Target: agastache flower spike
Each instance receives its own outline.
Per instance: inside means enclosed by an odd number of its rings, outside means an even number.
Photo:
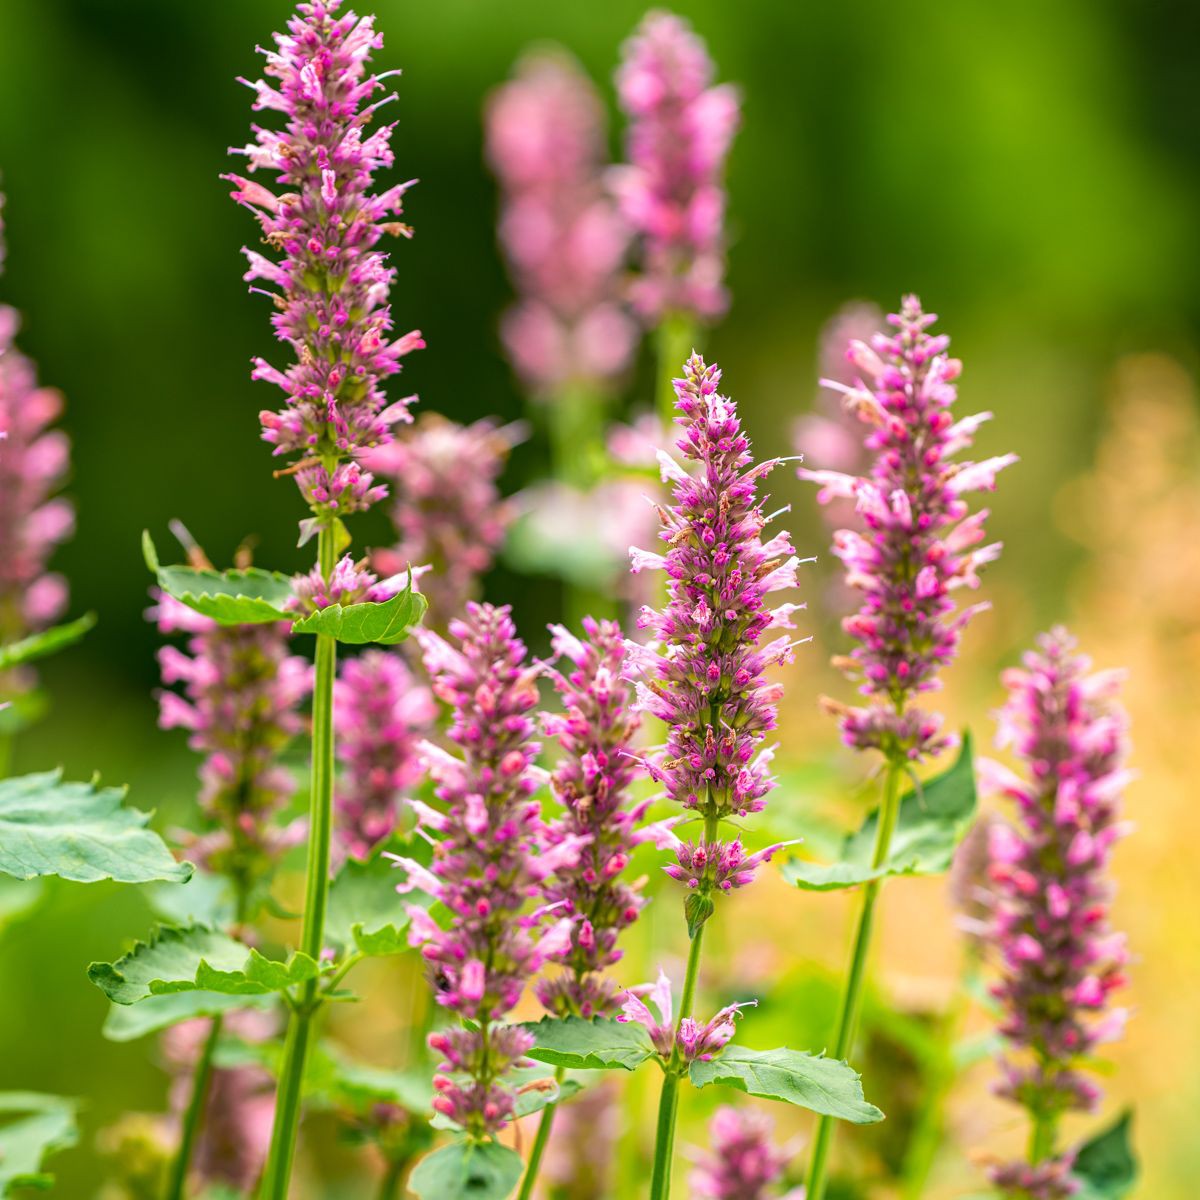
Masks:
[[[651,835],[638,824],[649,803],[630,806],[628,792],[638,768],[629,751],[641,720],[631,707],[631,688],[624,678],[626,650],[620,628],[611,621],[599,621],[584,618],[585,641],[576,638],[561,626],[552,626],[554,652],[567,663],[553,678],[566,711],[542,716],[546,733],[558,739],[564,754],[552,776],[553,792],[567,812],[546,828],[547,847],[587,838],[576,865],[559,873],[544,891],[545,902],[572,919],[570,944],[562,958],[566,971],[536,984],[538,998],[548,1011],[560,1016],[612,1015],[619,1005],[615,987],[601,972],[622,958],[615,944],[621,932],[635,921],[645,899],[622,876],[634,847]]]
[[[637,326],[618,301],[619,276],[631,233],[602,184],[606,136],[603,105],[589,79],[565,51],[543,51],[523,57],[512,79],[492,93],[486,111],[487,156],[501,186],[500,240],[519,294],[518,302],[505,314],[502,325],[503,342],[516,371],[536,393],[553,393],[572,383],[607,383],[627,367],[638,338]]]
[[[691,1195],[697,1200],[767,1200],[776,1195],[776,1186],[782,1178],[788,1157],[772,1143],[774,1123],[766,1114],[754,1109],[740,1109],[724,1105],[715,1112],[709,1126],[709,1150],[699,1161],[690,1178]],[[801,1190],[788,1194],[796,1200],[803,1200]]]
[[[67,587],[61,576],[46,571],[46,564],[55,547],[69,537],[74,527],[74,510],[68,500],[53,494],[62,486],[69,464],[69,442],[61,431],[48,428],[63,409],[58,392],[38,387],[34,364],[16,348],[15,338],[20,322],[14,309],[0,305],[0,644],[14,641],[53,622],[66,607]],[[10,674],[3,682],[3,691],[23,690],[28,683]],[[4,256],[3,224],[0,220],[0,266]]]
[[[845,741],[858,749],[877,748],[891,759],[920,760],[945,748],[950,740],[940,734],[940,719],[910,706],[916,695],[939,687],[938,672],[954,659],[963,626],[986,605],[974,605],[956,613],[955,590],[978,587],[980,567],[998,557],[1000,544],[983,545],[986,509],[969,515],[965,492],[993,488],[997,472],[1017,460],[1011,453],[977,463],[952,461],[990,413],[956,420],[952,414],[961,362],[947,356],[948,338],[926,332],[937,316],[924,313],[916,296],[907,296],[900,313],[887,317],[895,332],[876,334],[869,345],[853,340],[846,355],[859,372],[853,385],[825,381],[844,395],[846,406],[871,428],[864,442],[875,457],[868,476],[859,477],[832,470],[799,469],[799,477],[818,484],[820,503],[840,497],[854,500],[863,528],[837,532],[833,551],[844,563],[847,583],[864,595],[859,612],[845,620],[844,629],[859,642],[843,665],[873,704],[852,708],[827,700],[827,707],[840,718]]]
[[[288,654],[288,623],[223,626],[163,593],[147,614],[162,633],[187,635],[186,651],[169,644],[157,652],[164,689],[158,693],[161,727],[188,729],[190,747],[206,756],[200,768],[201,790],[198,803],[216,828],[189,847],[189,852],[212,872],[232,878],[244,898],[269,874],[281,852],[303,836],[303,825],[283,828],[271,822],[295,790],[291,773],[279,764],[279,756],[304,725],[297,709],[312,687],[311,667],[304,658]]]
[[[661,613],[645,608],[639,623],[662,641],[665,649],[630,647],[645,679],[639,686],[639,704],[669,727],[665,749],[644,763],[654,779],[665,784],[668,797],[705,818],[703,841],[675,844],[679,865],[669,870],[703,895],[748,884],[756,866],[776,848],[746,857],[739,838],[728,844],[717,840],[719,821],[760,811],[774,782],[767,771],[772,751],[762,746],[766,734],[775,727],[780,687],[766,682],[766,667],[789,660],[795,643],[786,633],[764,643],[771,627],[791,628],[792,604],[769,608],[766,598],[776,591],[795,587],[798,562],[785,531],[764,542],[761,535],[767,520],[757,493],[759,480],[779,463],[775,459],[755,466],[733,402],[717,393],[721,372],[694,354],[674,384],[682,436],[677,445],[685,458],[700,465],[695,478],[665,452],[660,452],[663,478],[673,486],[673,503],[659,510],[666,556],[631,549],[635,572],[648,567],[666,570],[669,600]]]
[[[354,461],[365,449],[387,442],[395,422],[407,420],[408,398],[389,405],[382,391],[384,380],[400,371],[400,358],[424,344],[418,331],[394,338],[387,294],[396,273],[377,246],[384,233],[411,235],[408,227],[391,218],[401,215],[403,194],[413,181],[374,192],[374,173],[392,165],[391,124],[367,132],[377,110],[391,98],[372,99],[381,88],[381,77],[366,72],[372,53],[383,45],[370,17],[337,16],[340,0],[300,4],[284,35],[276,35],[277,51],[264,51],[266,79],[248,84],[256,92],[255,109],[281,112],[287,120],[282,130],[255,126],[256,141],[232,152],[246,155],[250,171],[275,171],[279,192],[234,174],[225,177],[235,184],[234,199],[252,210],[262,226],[266,246],[282,256],[277,259],[247,248],[248,280],[268,283],[277,309],[272,321],[279,339],[291,347],[296,359],[284,372],[257,358],[252,377],[277,384],[288,397],[283,411],[261,413],[263,436],[279,455],[300,454],[294,473],[302,493],[316,515],[326,521],[367,507],[385,494]]]
[[[730,85],[710,86],[715,69],[704,44],[683,18],[656,10],[648,14],[624,48],[617,79],[618,100],[630,119],[627,142],[628,164],[614,171],[614,185],[625,217],[641,236],[644,271],[633,287],[633,306],[653,325],[672,313],[706,321],[721,316],[729,304],[723,281],[724,267],[725,160],[740,119],[738,92]]]
[[[420,780],[424,770],[418,751],[418,740],[432,729],[438,713],[431,691],[417,683],[401,656],[393,651],[371,650],[343,662],[335,689],[335,721],[339,734],[336,751],[344,769],[334,798],[337,817],[334,834],[343,853],[364,858],[393,831],[404,792]]]
[[[562,918],[540,931],[541,914],[527,912],[529,900],[540,895],[548,875],[577,861],[582,839],[567,839],[539,854],[544,834],[536,792],[541,778],[534,764],[539,747],[533,740],[539,666],[529,666],[507,608],[470,604],[465,619],[452,622],[450,632],[457,646],[426,630],[416,631],[437,696],[451,706],[454,720],[448,737],[461,749],[462,759],[428,746],[425,761],[446,811],[418,808],[420,821],[437,837],[431,871],[408,859],[396,859],[409,876],[401,891],[417,886],[439,899],[451,915],[449,929],[439,928],[424,909],[412,905],[412,941],[422,945],[438,1002],[475,1026],[433,1033],[428,1044],[443,1057],[435,1082],[434,1108],[478,1139],[494,1134],[513,1118],[515,1095],[503,1079],[511,1067],[521,1063],[534,1041],[521,1028],[497,1023],[518,1003],[525,985],[547,961],[561,956],[570,939],[571,920]]]
[[[993,762],[982,765],[985,784],[1017,805],[1017,823],[993,825],[990,841],[990,876],[995,904],[990,937],[1001,965],[1002,977],[992,990],[1003,1012],[1000,1028],[1008,1046],[1001,1093],[1029,1110],[1035,1131],[1030,1162],[996,1167],[991,1178],[1006,1195],[1048,1200],[1074,1194],[1077,1185],[1067,1177],[1072,1155],[1055,1151],[1055,1129],[1063,1112],[1095,1107],[1100,1091],[1079,1069],[1101,1045],[1121,1036],[1126,1010],[1111,1007],[1110,995],[1125,984],[1125,938],[1108,927],[1110,851],[1125,830],[1119,820],[1119,799],[1132,774],[1126,769],[1127,719],[1115,698],[1123,673],[1110,671],[1089,674],[1090,660],[1075,653],[1076,642],[1060,627],[1039,640],[1039,649],[1025,656],[1025,667],[1004,673],[1009,700],[999,714],[998,745],[1008,745],[1026,769],[1019,775]]]

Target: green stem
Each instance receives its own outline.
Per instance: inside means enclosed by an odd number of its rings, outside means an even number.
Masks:
[[[218,1015],[212,1019],[209,1033],[193,1073],[191,1094],[184,1117],[179,1148],[171,1167],[165,1200],[184,1200],[186,1193],[186,1182],[196,1138],[200,1127],[212,1071],[214,1053],[222,1028],[222,1017]]]
[[[404,1175],[405,1162],[401,1160],[390,1161],[381,1181],[377,1200],[396,1200],[399,1194],[400,1183]]]
[[[681,374],[683,365],[693,350],[697,332],[695,325],[688,317],[677,314],[667,314],[658,327],[656,341],[656,405],[659,416],[667,430],[671,429],[675,416],[676,397],[672,381]]]
[[[1029,1163],[1035,1166],[1053,1156],[1057,1132],[1057,1116],[1039,1110],[1034,1115],[1029,1148]]]
[[[532,1197],[543,1154],[548,1143],[558,1103],[552,1103],[544,1107],[517,1200],[528,1200]],[[555,1083],[561,1085],[565,1073],[564,1068],[560,1067],[555,1074]]]
[[[320,634],[317,639],[313,696],[312,763],[306,897],[300,950],[318,962],[323,948],[325,919],[328,897],[331,841],[334,756],[333,731],[333,688],[336,671],[336,640]],[[306,982],[300,999],[291,1012],[286,1039],[271,1144],[260,1192],[261,1200],[287,1200],[300,1112],[300,1101],[312,1023],[321,1003],[317,979]],[[336,553],[334,528],[324,525],[319,532],[318,559],[321,572],[327,580],[332,574]]]
[[[857,1030],[861,1009],[863,985],[873,930],[875,909],[882,881],[877,878],[865,884],[853,947],[850,968],[842,998],[834,1054],[835,1059],[845,1060],[849,1055]],[[872,869],[878,869],[886,861],[895,829],[899,807],[899,785],[903,765],[890,759],[885,779],[883,804],[880,812],[872,858]],[[833,1117],[822,1116],[817,1124],[806,1191],[806,1200],[823,1200],[826,1184],[827,1163],[835,1126]]]
[[[11,771],[14,756],[15,742],[14,735],[10,732],[2,732],[0,736],[0,779],[7,778]]]

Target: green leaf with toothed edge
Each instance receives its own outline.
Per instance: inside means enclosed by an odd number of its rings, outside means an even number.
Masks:
[[[494,1142],[455,1141],[422,1158],[408,1181],[408,1188],[421,1200],[506,1200],[521,1178],[524,1168],[523,1159],[514,1150]]]
[[[89,613],[74,621],[43,630],[19,641],[0,646],[0,670],[7,670],[25,663],[51,655],[77,642],[96,624],[97,618],[94,613]]]
[[[214,1017],[232,1011],[250,1008],[269,1012],[279,1001],[274,993],[263,995],[231,995],[205,991],[188,991],[151,996],[131,1005],[112,1003],[101,1030],[105,1039],[116,1042],[128,1042],[188,1020],[200,1017]]]
[[[535,1046],[527,1052],[527,1057],[556,1066],[575,1069],[618,1069],[633,1070],[643,1062],[655,1056],[656,1052],[645,1029],[635,1022],[622,1022],[606,1018],[585,1019],[571,1016],[564,1018],[545,1017],[538,1022],[525,1023],[522,1027],[535,1038]]]
[[[54,1176],[44,1170],[45,1159],[57,1152],[74,1146],[78,1139],[75,1101],[63,1097],[25,1092],[0,1093],[0,1198],[15,1195],[17,1189],[47,1190],[54,1185]]]
[[[294,594],[291,576],[255,568],[218,572],[181,565],[161,566],[149,532],[143,532],[143,550],[146,563],[163,591],[185,605],[223,625],[258,624],[292,619],[294,615],[284,607]]]
[[[327,942],[348,952],[354,950],[371,957],[403,953],[410,949],[405,932],[409,923],[405,903],[414,903],[416,899],[401,897],[394,889],[403,877],[382,853],[377,852],[366,861],[350,857],[331,883],[325,931]],[[422,841],[414,845],[399,843],[394,848],[409,857],[428,859],[428,845]]]
[[[822,1114],[860,1124],[871,1124],[885,1119],[882,1111],[864,1099],[860,1076],[844,1062],[782,1047],[764,1052],[731,1045],[712,1060],[692,1062],[689,1069],[690,1080],[698,1088],[718,1083],[732,1086],[753,1096],[782,1101]]]
[[[292,632],[330,636],[344,644],[373,644],[393,645],[405,640],[413,627],[421,621],[427,606],[424,596],[412,589],[411,579],[405,589],[388,600],[376,603],[362,603],[343,606],[335,604],[318,610],[296,621]]]
[[[879,814],[874,810],[859,831],[845,840],[839,862],[823,865],[793,858],[783,868],[783,877],[803,890],[824,891],[844,889],[891,876],[936,874],[948,870],[956,848],[973,824],[976,808],[976,790],[970,733],[965,731],[957,760],[949,769],[903,796],[887,860],[878,869],[871,866]]]
[[[100,788],[94,783],[64,781],[59,770],[0,780],[0,871],[23,880],[52,874],[75,882],[92,882],[105,879],[135,883],[158,881],[185,882],[192,875],[192,864],[177,862],[159,835],[145,827],[152,815],[124,805],[125,788]]]
[[[152,996],[194,991],[216,992],[228,995],[249,996],[285,991],[292,986],[316,978],[323,969],[309,956],[297,951],[285,962],[271,960],[225,934],[200,926],[181,928],[167,926],[155,929],[149,942],[138,942],[133,950],[114,963],[93,963],[88,970],[89,979],[117,1004],[132,1005]]]
[[[1139,1170],[1130,1142],[1133,1110],[1125,1110],[1111,1125],[1083,1144],[1076,1153],[1071,1175],[1082,1184],[1075,1200],[1121,1200],[1131,1193],[1137,1181]]]

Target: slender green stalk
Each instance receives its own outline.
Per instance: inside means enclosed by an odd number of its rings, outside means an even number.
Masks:
[[[405,1170],[405,1162],[399,1160],[389,1162],[386,1170],[381,1179],[377,1200],[397,1200],[401,1183]]]
[[[1029,1147],[1029,1161],[1031,1165],[1036,1165],[1053,1156],[1057,1132],[1057,1115],[1038,1110],[1034,1115]]]
[[[214,1053],[222,1028],[222,1018],[219,1014],[212,1019],[209,1033],[206,1039],[192,1078],[192,1090],[184,1116],[180,1144],[172,1164],[164,1200],[184,1200],[186,1193],[186,1183],[196,1138],[200,1127],[212,1071]]]
[[[13,733],[3,732],[0,736],[0,779],[7,778],[10,773],[14,756],[14,745],[15,739]]]
[[[694,324],[688,317],[676,314],[668,314],[657,329],[656,350],[656,408],[665,428],[670,429],[674,421],[676,398],[672,380],[679,375],[685,362],[693,350],[697,332]]]
[[[545,1149],[548,1143],[558,1103],[547,1104],[543,1110],[518,1197],[518,1200],[531,1200]],[[555,1073],[555,1083],[561,1085],[565,1072],[560,1066]]]
[[[834,1054],[837,1059],[846,1059],[854,1042],[861,1010],[863,985],[873,930],[875,909],[882,881],[872,879],[864,888],[853,948],[850,968],[842,998]],[[903,765],[890,759],[885,779],[883,804],[880,812],[872,858],[872,869],[881,867],[889,853],[899,811],[899,786]],[[827,1161],[835,1127],[834,1118],[822,1115],[817,1125],[806,1191],[807,1200],[823,1200],[826,1183]]]
[[[336,640],[324,635],[317,638],[313,699],[312,764],[306,898],[300,950],[318,961],[322,952],[329,883],[334,761],[333,726],[333,688],[336,672]],[[261,1200],[287,1200],[300,1112],[301,1093],[313,1019],[321,1003],[316,979],[305,984],[300,998],[293,1006],[286,1038],[271,1144],[260,1192]],[[326,525],[319,531],[318,560],[323,577],[330,578],[336,557],[335,531]]]

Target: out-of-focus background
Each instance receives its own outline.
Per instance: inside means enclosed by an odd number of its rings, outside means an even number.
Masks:
[[[1200,111],[1195,102],[1200,8],[1084,0],[914,9],[873,0],[841,5],[691,0],[683,7],[745,99],[744,124],[730,161],[731,315],[705,339],[763,454],[792,453],[793,423],[815,404],[818,331],[843,302],[861,297],[893,309],[902,291],[918,290],[964,360],[963,410],[993,410],[980,453],[1018,452],[991,505],[1006,551],[984,581],[993,610],[972,626],[943,702],[987,742],[1000,671],[1050,622],[1068,620],[1100,664],[1128,666],[1139,778],[1126,802],[1137,831],[1118,850],[1115,920],[1134,948],[1129,1035],[1112,1050],[1105,1112],[1135,1102],[1146,1197],[1191,1200],[1200,1163],[1193,1113],[1200,1102],[1200,948],[1193,759],[1200,736],[1200,423],[1195,380],[1200,332]],[[67,398],[79,532],[55,559],[72,584],[73,611],[97,610],[101,626],[42,672],[54,709],[17,747],[18,771],[52,765],[125,783],[162,828],[189,820],[195,764],[180,735],[156,730],[154,648],[138,534],[179,516],[218,561],[252,533],[260,565],[297,569],[295,488],[274,480],[256,417],[276,397],[249,379],[249,357],[273,352],[266,300],[246,293],[238,249],[255,231],[222,182],[227,147],[247,141],[250,95],[234,78],[259,74],[254,48],[284,22],[290,6],[277,0],[179,5],[149,0],[0,0],[0,146],[9,251],[0,297],[24,313],[23,348]],[[531,40],[565,43],[610,93],[618,47],[644,11],[634,0],[593,5],[445,0],[428,6],[377,0],[383,68],[399,68],[395,178],[419,177],[405,205],[417,237],[397,247],[396,326],[422,328],[429,343],[397,384],[453,418],[520,415],[523,399],[500,353],[495,321],[511,292],[494,241],[495,192],[481,153],[481,102]],[[151,919],[136,888],[57,885],[0,942],[0,1084],[85,1097],[84,1144],[57,1160],[61,1196],[97,1195],[96,1132],[124,1109],[161,1109],[166,1083],[150,1044],[114,1045],[98,1039],[106,1002],[83,974],[88,961],[114,957]],[[849,909],[835,897],[794,894],[774,879],[730,903],[708,957],[707,989],[714,1002],[731,989],[770,998],[749,1022],[756,1045],[823,1035],[821,971],[841,969]],[[867,798],[862,765],[843,754],[814,697],[847,690],[822,664],[843,646],[825,526],[808,491],[782,470],[772,482],[802,551],[815,553],[805,622],[815,637],[786,677],[784,786],[773,799],[775,827],[803,832],[811,821],[856,823]],[[898,881],[887,889],[877,988],[914,1014],[942,1009],[957,988],[960,947],[942,881]],[[994,1070],[986,1060],[969,1069],[950,1099],[950,1139],[926,1194],[945,1198],[980,1189],[974,1157],[1015,1147],[1020,1117],[987,1095]],[[536,649],[561,603],[558,583],[498,568],[488,597],[511,603]],[[517,450],[504,483],[512,491],[545,472],[547,446],[536,436]],[[682,951],[673,906],[646,924],[668,961]],[[373,995],[361,1026],[387,1038],[400,996]],[[859,1138],[867,1164],[886,1163],[894,1122]],[[361,1195],[352,1173],[309,1184],[311,1197]],[[694,1102],[681,1140],[700,1141],[708,1094]],[[647,359],[629,389],[629,408],[652,395]],[[386,537],[381,513],[355,524],[364,544]],[[807,1136],[807,1121],[780,1112],[780,1134]],[[649,978],[650,954],[637,945],[629,970]],[[891,1047],[902,1067],[912,1045]]]

